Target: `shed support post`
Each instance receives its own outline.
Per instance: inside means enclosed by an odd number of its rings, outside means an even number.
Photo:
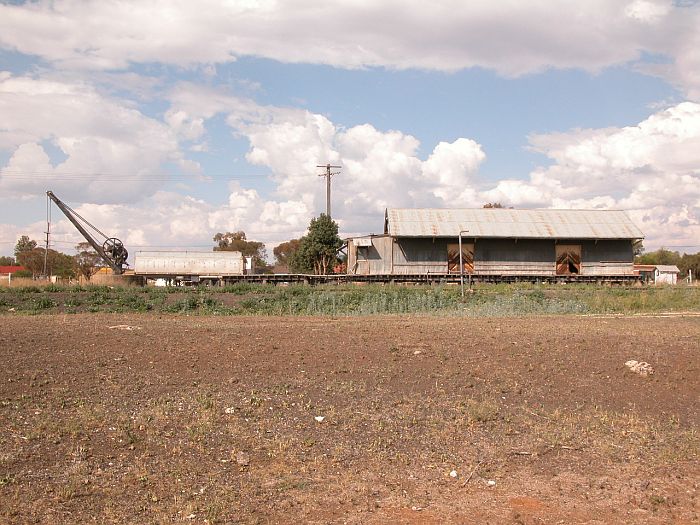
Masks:
[[[462,240],[462,233],[468,233],[468,230],[463,230],[459,232],[458,239],[459,258],[460,270],[460,277],[461,295],[463,299],[465,297],[464,286],[464,267],[463,263]],[[470,278],[470,285],[471,283],[471,276]]]
[[[393,276],[394,272],[394,243],[396,242],[394,238],[390,236],[390,272]]]

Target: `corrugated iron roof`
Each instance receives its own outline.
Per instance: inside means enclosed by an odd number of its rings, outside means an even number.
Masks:
[[[467,237],[574,239],[642,239],[644,235],[623,210],[578,210],[481,208],[477,209],[404,209],[391,208],[386,211],[385,232],[395,237],[457,237],[460,231],[468,230]]]
[[[669,273],[680,273],[680,272],[679,268],[675,265],[655,265],[656,269],[660,272]]]

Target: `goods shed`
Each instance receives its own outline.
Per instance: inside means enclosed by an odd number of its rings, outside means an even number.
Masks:
[[[643,238],[643,234],[623,210],[524,210],[483,208],[479,209],[387,209],[385,213],[384,233],[348,239],[348,273],[358,275],[391,275],[460,274],[459,236],[462,231],[462,261],[465,273],[480,276],[574,277],[579,276],[634,276],[633,243]]]

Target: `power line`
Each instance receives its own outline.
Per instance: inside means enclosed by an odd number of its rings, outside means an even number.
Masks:
[[[129,248],[205,248],[203,247],[213,248],[214,246],[213,242],[209,244],[191,244],[183,245],[161,244],[151,244],[141,245],[129,244]],[[56,244],[73,245],[85,242],[83,238],[82,240],[79,239],[75,241],[58,240],[54,239],[51,240],[51,244]]]
[[[112,177],[91,176],[79,177],[73,177],[51,176],[44,177],[30,176],[22,176],[18,177],[12,176],[2,176],[1,178],[10,181],[22,181],[26,180],[37,181],[88,181],[93,183],[106,182],[204,182],[250,180],[262,180],[265,178],[252,176],[248,177],[221,177],[207,176],[203,178],[187,178],[181,177],[159,178]]]
[[[156,182],[179,181],[187,181],[218,180],[222,179],[231,180],[252,180],[268,178],[272,175],[256,175],[252,174],[232,176],[228,174],[188,175],[158,173],[140,177],[136,176],[132,173],[126,173],[114,172],[110,173],[98,172],[88,173],[82,172],[60,172],[15,170],[11,168],[2,168],[0,172],[1,177],[10,180],[33,180],[45,178],[54,181],[64,180],[69,181],[91,180],[95,182],[102,181],[152,181]]]

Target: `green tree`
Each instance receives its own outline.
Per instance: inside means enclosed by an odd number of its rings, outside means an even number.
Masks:
[[[700,252],[693,254],[685,254],[682,256],[678,266],[681,273],[680,277],[683,278],[687,276],[688,270],[692,270],[693,280],[695,281],[700,278]]]
[[[28,236],[24,235],[19,238],[16,244],[14,252],[17,263],[24,267],[26,270],[31,272],[33,277],[43,274],[44,264],[44,248],[37,248],[37,241],[31,240]]]
[[[678,252],[662,248],[652,252],[648,252],[635,257],[635,264],[665,265],[674,265],[678,267],[680,271],[680,278],[685,278],[688,273],[688,269],[692,271],[694,280],[700,277],[700,252],[693,254],[686,253],[682,255]]]
[[[275,257],[276,264],[282,266],[289,268],[291,259],[296,251],[298,250],[301,243],[301,239],[293,239],[291,240],[280,244],[273,249],[273,253]]]
[[[245,232],[241,231],[236,232],[216,233],[212,240],[218,245],[213,248],[214,251],[239,251],[245,256],[253,256],[255,267],[260,268],[260,267],[267,268],[266,258],[267,254],[264,243],[260,242],[252,241],[247,240]]]
[[[16,264],[15,258],[14,257],[6,256],[0,256],[0,266],[12,266]]]
[[[17,258],[21,252],[26,252],[31,251],[37,247],[37,242],[30,239],[27,235],[22,235],[18,240],[15,246],[14,253]]]
[[[55,275],[67,279],[76,277],[76,266],[74,257],[54,250],[49,249],[47,260],[47,273],[50,275]]]
[[[77,272],[89,281],[94,274],[101,268],[104,266],[104,262],[97,252],[92,247],[89,242],[82,242],[76,245],[75,265]]]
[[[66,278],[70,278],[75,276],[75,261],[73,257],[51,249],[49,249],[46,255],[46,273],[49,275],[54,275]],[[18,262],[28,270],[31,271],[34,277],[42,275],[44,270],[45,252],[45,248],[35,248],[28,251],[26,250],[19,253],[17,257]]]
[[[636,257],[635,258],[635,263],[639,264],[662,265],[679,265],[681,261],[681,257],[679,252],[672,251],[662,248],[661,248],[653,252],[648,252]]]
[[[327,274],[331,272],[334,266],[338,261],[337,253],[342,245],[342,241],[338,235],[338,224],[327,215],[322,214],[317,218],[313,218],[310,223],[307,235],[301,238],[299,247],[290,259],[290,270],[303,273]]]

